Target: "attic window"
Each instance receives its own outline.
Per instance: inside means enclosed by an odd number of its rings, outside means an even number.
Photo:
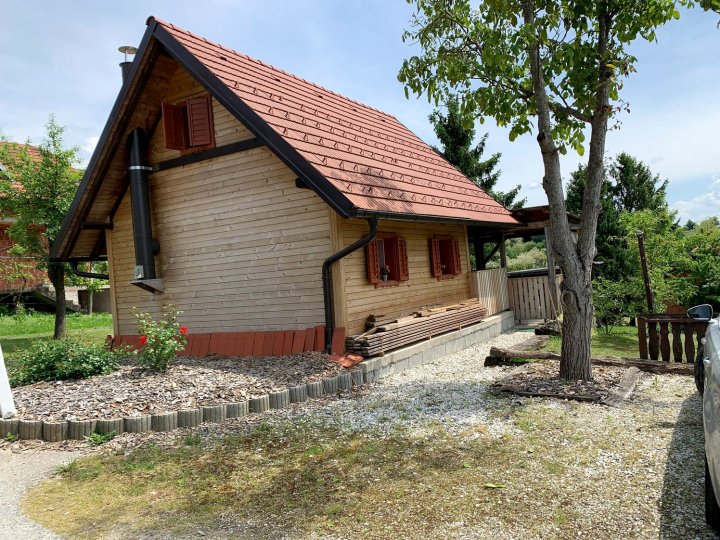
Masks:
[[[430,238],[430,254],[432,275],[440,279],[446,279],[451,278],[462,273],[459,240],[452,238]]]
[[[409,270],[406,240],[392,233],[381,233],[366,247],[366,258],[368,281],[378,287],[393,286],[409,279]]]
[[[167,149],[182,150],[207,148],[215,146],[211,96],[207,94],[175,104],[162,103],[162,115],[165,138],[165,145]]]

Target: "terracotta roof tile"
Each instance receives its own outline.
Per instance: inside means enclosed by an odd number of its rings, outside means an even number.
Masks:
[[[236,52],[168,23],[155,19],[181,44],[236,94],[306,159],[359,209],[378,212],[397,212],[476,221],[516,223],[510,212],[453,167],[393,116],[343,96],[240,53]]]

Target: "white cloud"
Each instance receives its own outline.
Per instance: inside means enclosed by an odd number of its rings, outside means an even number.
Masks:
[[[80,146],[80,159],[84,167],[86,165],[95,149],[99,141],[100,137],[95,135],[85,138]]]
[[[670,206],[677,211],[681,223],[685,222],[689,219],[698,222],[708,217],[715,216],[720,216],[720,189],[710,190],[706,193],[688,200],[681,200],[673,202]],[[718,184],[717,179],[712,185]]]

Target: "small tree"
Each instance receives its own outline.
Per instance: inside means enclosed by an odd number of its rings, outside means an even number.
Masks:
[[[416,6],[411,28],[404,35],[404,39],[417,42],[423,52],[405,61],[398,76],[408,93],[426,94],[437,102],[451,94],[460,95],[462,114],[493,117],[500,126],[510,126],[510,140],[527,133],[535,134],[544,168],[543,187],[548,198],[551,220],[550,239],[564,277],[562,294],[563,324],[560,370],[561,379],[591,379],[590,344],[593,321],[591,272],[595,251],[595,234],[600,208],[600,197],[605,174],[604,165],[605,143],[611,117],[627,106],[619,99],[624,79],[634,71],[635,58],[628,52],[628,46],[639,39],[654,41],[656,29],[679,15],[678,6],[694,4],[693,0],[612,0],[529,0],[507,1],[484,0],[471,4],[470,0],[408,0]],[[573,147],[581,156],[585,150],[585,129],[590,133],[587,177],[577,241],[573,239],[567,219],[559,155]],[[719,0],[706,0],[700,4],[717,10]]]
[[[457,96],[450,96],[445,103],[447,111],[445,116],[437,109],[428,117],[443,148],[433,148],[443,157],[506,208],[521,208],[525,203],[526,199],[516,201],[521,185],[507,192],[496,191],[495,186],[500,178],[500,172],[497,168],[501,156],[500,152],[493,154],[486,160],[482,159],[485,151],[488,134],[484,134],[476,146],[472,147],[476,132],[470,118],[470,127],[466,125],[465,119],[461,115],[459,102]]]
[[[0,142],[0,161],[7,171],[0,178],[0,215],[15,219],[9,230],[10,236],[25,256],[34,257],[38,268],[45,269],[55,290],[56,315],[55,319],[54,338],[65,336],[65,321],[66,305],[64,284],[65,278],[65,264],[49,261],[49,250],[59,231],[63,220],[71,204],[81,173],[72,167],[78,163],[77,148],[64,149],[62,137],[64,130],[51,115],[46,126],[46,138],[38,147],[38,156],[30,155],[29,143],[23,146],[13,145],[3,135]]]

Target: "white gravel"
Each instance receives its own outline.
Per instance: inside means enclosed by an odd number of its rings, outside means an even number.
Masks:
[[[51,474],[57,467],[68,463],[77,457],[79,453],[56,451],[49,451],[34,453],[15,453],[3,449],[0,453],[0,491],[2,514],[0,521],[0,538],[8,540],[45,540],[61,538],[27,518],[20,509],[20,500],[25,491]]]

